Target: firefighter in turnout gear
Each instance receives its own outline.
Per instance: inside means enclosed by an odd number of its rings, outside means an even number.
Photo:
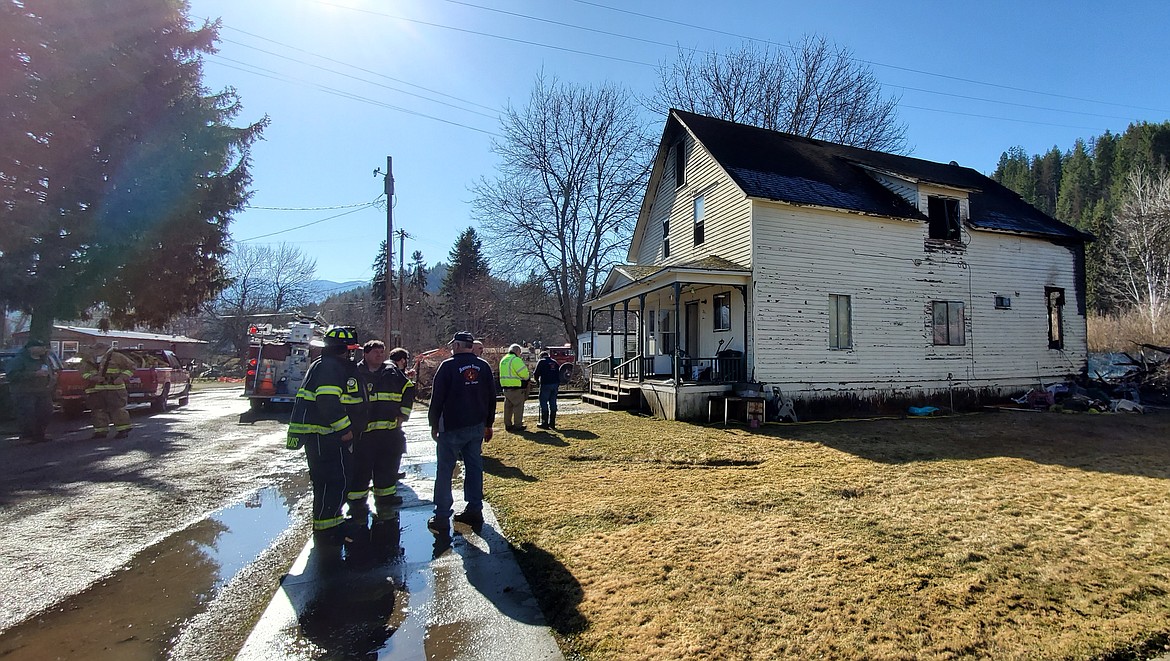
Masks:
[[[316,537],[322,542],[339,543],[347,488],[347,481],[351,467],[355,426],[351,421],[350,412],[363,404],[354,364],[348,359],[348,352],[358,347],[352,329],[333,325],[324,333],[322,356],[312,363],[307,371],[294,403],[288,431],[287,447],[293,449],[304,448],[313,488],[313,527]]]
[[[403,501],[397,493],[397,484],[402,455],[406,452],[406,443],[402,425],[412,412],[416,384],[404,373],[409,360],[409,353],[401,347],[391,350],[387,363],[384,343],[378,340],[371,340],[364,345],[364,358],[358,365],[357,370],[367,408],[367,422],[354,447],[354,468],[348,494],[349,516],[359,522],[368,515],[368,500],[371,482],[377,519],[382,520],[395,516],[394,507]]]
[[[115,438],[126,438],[132,427],[127,407],[128,401],[127,383],[134,374],[135,365],[128,357],[111,349],[106,343],[98,342],[82,351],[81,373],[86,385],[87,403],[91,411],[93,426],[93,438],[105,438],[111,425],[115,431]]]

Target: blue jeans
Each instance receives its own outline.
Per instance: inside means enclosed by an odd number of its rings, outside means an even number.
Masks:
[[[557,395],[559,387],[558,383],[552,384],[540,384],[539,399],[540,415],[542,423],[547,424],[551,422],[555,422],[555,416],[557,409]]]
[[[465,468],[464,490],[465,510],[471,512],[481,512],[483,507],[483,477],[482,444],[485,426],[481,424],[440,432],[437,441],[437,472],[434,490],[435,517],[440,520],[450,518],[453,512],[452,474],[457,459],[461,453]]]

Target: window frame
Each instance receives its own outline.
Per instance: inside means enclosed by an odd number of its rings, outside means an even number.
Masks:
[[[712,295],[713,327],[713,332],[729,332],[731,329],[731,299],[730,292],[721,292]],[[721,314],[721,310],[726,310],[726,315]]]
[[[670,240],[669,231],[670,219],[668,217],[663,219],[662,224],[663,240],[662,238],[663,254],[664,259],[670,257]]]
[[[935,346],[965,346],[965,301],[932,300],[931,305],[931,317],[932,341]],[[938,321],[940,306],[944,313],[944,322],[940,325]],[[958,342],[953,336],[952,330],[958,330]],[[957,308],[957,320],[955,312]]]
[[[830,293],[829,298],[829,336],[828,341],[830,350],[853,350],[851,295]],[[844,328],[842,328],[842,303],[844,303]],[[842,343],[842,330],[843,329],[845,337]]]
[[[659,316],[658,325],[658,353],[661,355],[673,355],[677,347],[677,338],[674,329],[674,324],[673,320],[674,310],[669,308],[660,308],[658,311]]]
[[[1046,307],[1048,324],[1048,349],[1064,350],[1063,313],[1065,303],[1065,289],[1059,287],[1045,286]]]
[[[685,169],[686,163],[686,142],[684,137],[676,141],[674,146],[675,156],[675,178],[676,188],[684,186],[686,183]]]
[[[932,240],[954,243],[961,243],[961,201],[957,198],[930,194],[927,198],[928,236]],[[953,217],[949,211],[953,205]]]
[[[693,225],[693,237],[695,246],[702,245],[705,241],[705,202],[704,195],[699,194],[694,197],[692,203]]]

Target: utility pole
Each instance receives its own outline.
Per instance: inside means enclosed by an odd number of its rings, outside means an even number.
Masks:
[[[386,265],[384,277],[385,286],[384,293],[385,323],[385,341],[391,348],[398,345],[393,339],[394,333],[394,327],[392,321],[391,297],[392,293],[393,255],[392,243],[393,235],[393,207],[394,185],[392,165],[392,157],[387,155],[387,165],[384,180],[384,191],[387,197]]]
[[[399,323],[401,324],[405,321],[404,316],[404,275],[405,271],[404,250],[404,241],[407,235],[404,230],[400,229],[398,233],[399,239],[399,303]]]

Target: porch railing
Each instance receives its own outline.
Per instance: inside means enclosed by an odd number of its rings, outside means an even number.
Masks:
[[[618,388],[620,392],[622,379],[637,379],[639,375],[638,371],[639,365],[643,358],[641,354],[638,354],[621,363],[614,368],[613,373],[618,379]]]
[[[693,357],[683,356],[676,359],[680,361],[680,380],[689,383],[729,383],[746,381],[746,358],[741,356],[737,357]]]

